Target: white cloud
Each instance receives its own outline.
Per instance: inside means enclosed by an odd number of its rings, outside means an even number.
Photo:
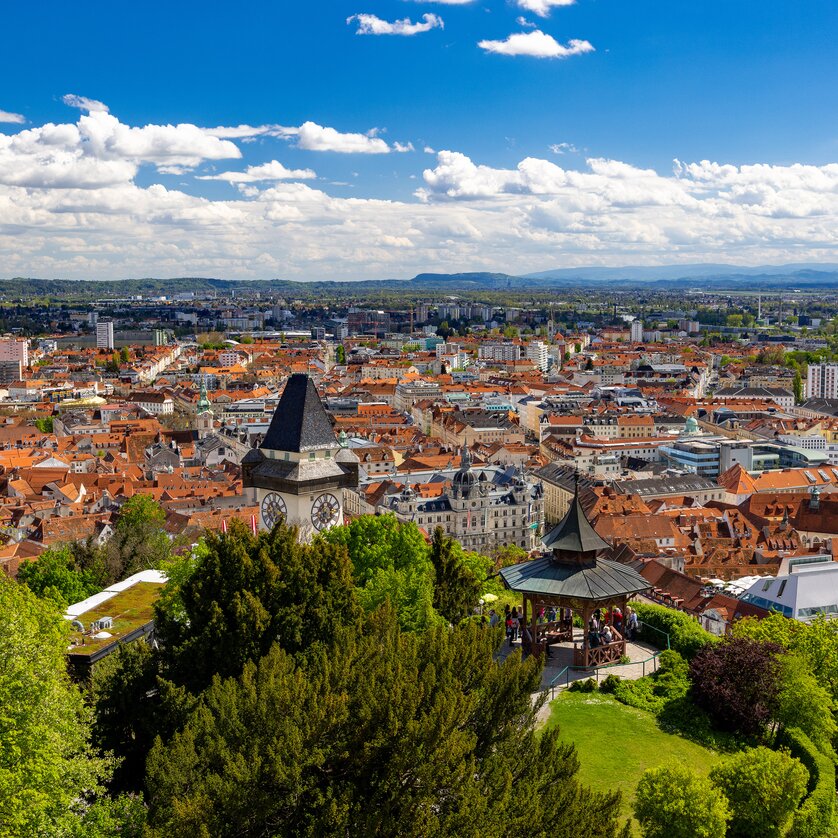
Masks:
[[[95,110],[80,116],[76,124],[47,124],[21,131],[14,135],[0,134],[0,184],[40,188],[49,187],[93,189],[132,181],[140,165],[151,164],[162,167],[168,173],[180,173],[207,160],[235,159],[241,156],[239,149],[231,142],[206,135],[202,129],[190,124],[133,127],[123,124],[106,110]]]
[[[287,169],[280,161],[273,160],[264,164],[253,166],[248,166],[244,172],[225,172],[213,175],[198,176],[198,180],[219,180],[231,183],[250,183],[264,181],[303,180],[316,178],[316,173],[310,169]]]
[[[0,110],[0,123],[23,124],[27,121],[23,115],[11,112]]]
[[[438,15],[427,13],[422,16],[421,21],[413,22],[408,18],[398,20],[390,22],[382,19],[372,14],[357,14],[347,18],[347,25],[357,21],[358,27],[356,34],[361,35],[395,35],[410,36],[430,31],[435,28],[444,28],[444,22]]]
[[[281,126],[273,125],[256,126],[242,125],[237,126],[221,126],[214,128],[207,128],[203,129],[205,134],[219,138],[226,139],[248,139],[273,133],[275,133],[283,128]]]
[[[516,0],[517,5],[521,8],[542,17],[548,17],[553,7],[567,7],[575,4],[576,0]]]
[[[574,144],[566,142],[553,144],[548,147],[553,154],[561,155],[568,153],[577,153],[578,149]]]
[[[108,112],[109,108],[103,103],[97,100],[92,99],[74,94],[65,94],[62,98],[63,103],[67,106],[90,112]]]
[[[344,153],[385,154],[393,151],[401,152],[414,150],[412,143],[395,142],[392,146],[378,136],[384,129],[373,128],[364,133],[341,132],[331,127],[324,127],[312,121],[308,121],[297,127],[275,124],[256,126],[243,125],[202,129],[204,134],[211,137],[237,139],[247,142],[258,137],[274,137],[293,141],[298,148],[309,151],[320,151]]]
[[[510,34],[505,40],[482,40],[477,45],[488,52],[510,56],[528,56],[540,58],[565,58],[595,51],[594,47],[586,40],[573,39],[569,41],[567,45],[560,44],[551,36],[537,29],[530,32]]]
[[[102,159],[115,158],[128,159],[142,163],[182,166],[195,166],[204,160],[236,159],[241,157],[241,152],[234,143],[207,134],[205,130],[192,124],[165,125],[127,126],[106,111],[94,111],[80,117],[78,125],[81,139],[87,153]]]
[[[536,24],[528,20],[524,16],[520,16],[516,18],[516,22],[520,27],[529,29],[536,28]]]
[[[131,275],[323,278],[345,279],[408,276],[423,271],[492,270],[523,273],[566,264],[650,264],[683,261],[728,261],[739,265],[799,261],[838,261],[838,163],[820,166],[759,164],[736,166],[709,161],[675,162],[671,171],[661,172],[616,160],[592,158],[575,168],[556,164],[567,158],[525,158],[507,168],[486,166],[457,151],[441,151],[425,173],[418,199],[382,200],[361,194],[371,181],[352,180],[360,197],[336,197],[313,185],[307,169],[292,170],[276,161],[243,167],[243,171],[196,175],[186,169],[197,160],[237,159],[240,152],[229,136],[217,136],[195,126],[127,126],[103,111],[80,115],[76,124],[43,124],[0,137],[0,261],[5,275],[112,278]],[[138,185],[135,178],[143,165],[175,173],[186,182],[185,189]],[[239,187],[230,199],[201,198],[202,178],[228,181]],[[299,139],[299,128],[287,134],[275,127],[258,135]],[[361,144],[382,138],[361,133]],[[254,136],[248,127],[236,139]]]
[[[375,130],[366,134],[356,133],[342,133],[333,128],[321,126],[311,121],[307,121],[298,128],[283,129],[282,136],[297,138],[297,146],[302,149],[312,151],[326,151],[342,153],[383,154],[391,152],[390,146],[382,139],[374,136]]]

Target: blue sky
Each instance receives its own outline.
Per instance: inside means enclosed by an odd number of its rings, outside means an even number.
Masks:
[[[220,275],[354,278],[409,275],[417,270],[544,269],[566,264],[654,263],[710,259],[750,263],[791,259],[834,260],[838,137],[837,4],[833,2],[604,0],[511,0],[436,3],[388,0],[315,4],[283,2],[113,4],[10,4],[4,11],[5,38],[1,61],[0,109],[9,120],[0,124],[0,251],[9,273],[77,276],[176,275],[198,271]],[[238,181],[206,179],[274,162],[299,175]],[[365,24],[376,32],[403,19],[428,29],[414,34],[356,34]],[[204,130],[242,125],[254,130],[209,134],[206,142],[183,126]],[[93,114],[64,103],[67,93],[97,101]],[[81,138],[43,134],[49,124],[80,127]],[[511,35],[519,52],[558,53],[559,57],[502,54]],[[131,137],[126,130],[176,126]]]

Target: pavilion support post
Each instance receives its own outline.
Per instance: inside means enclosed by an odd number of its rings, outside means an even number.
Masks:
[[[524,633],[526,629],[528,612],[528,602],[529,598],[527,594],[524,594],[523,599],[523,618],[520,622],[519,631],[521,635],[521,643],[522,653],[527,653],[527,648],[525,642],[525,638]]]
[[[626,613],[628,597],[624,596],[622,600],[621,609],[622,616],[621,625],[621,656],[627,656],[627,646],[625,626],[626,622]]]
[[[589,665],[589,645],[588,628],[591,615],[590,606],[585,605],[582,610],[583,634],[583,658],[582,662],[583,666],[587,668]]]
[[[531,603],[531,635],[532,639],[531,642],[534,653],[537,647],[540,652],[540,645],[538,648],[536,645],[538,635],[537,614],[537,609],[536,604],[533,600]]]

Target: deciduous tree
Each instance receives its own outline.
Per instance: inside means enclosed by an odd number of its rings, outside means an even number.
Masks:
[[[88,717],[79,690],[69,681],[66,669],[67,625],[52,602],[39,599],[24,585],[19,585],[0,573],[0,748],[0,834],[11,836],[58,836],[78,829],[85,810],[107,776],[108,762],[94,757],[88,746]]]
[[[763,746],[742,752],[723,761],[711,770],[710,778],[731,803],[732,816],[727,835],[731,838],[773,838],[785,835],[793,814],[806,792],[808,773],[802,764],[785,752],[772,751]]]
[[[777,657],[782,648],[776,644],[742,638],[735,638],[703,647],[690,662],[690,675],[692,683],[692,695],[696,703],[706,711],[720,729],[746,735],[760,735],[774,717],[779,689],[779,664]]]
[[[662,766],[646,770],[641,777],[637,787],[634,811],[645,838],[717,838],[725,835],[726,825],[731,816],[726,797],[707,779],[699,776],[684,766]]]

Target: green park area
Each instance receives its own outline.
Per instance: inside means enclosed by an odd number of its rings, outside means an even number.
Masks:
[[[562,739],[571,742],[576,746],[580,762],[579,781],[597,791],[622,791],[622,816],[631,815],[637,783],[645,769],[668,764],[676,764],[688,767],[706,776],[719,757],[717,753],[680,736],[661,730],[654,715],[622,704],[611,696],[598,693],[582,693],[564,692],[552,703],[548,726],[559,726]]]

